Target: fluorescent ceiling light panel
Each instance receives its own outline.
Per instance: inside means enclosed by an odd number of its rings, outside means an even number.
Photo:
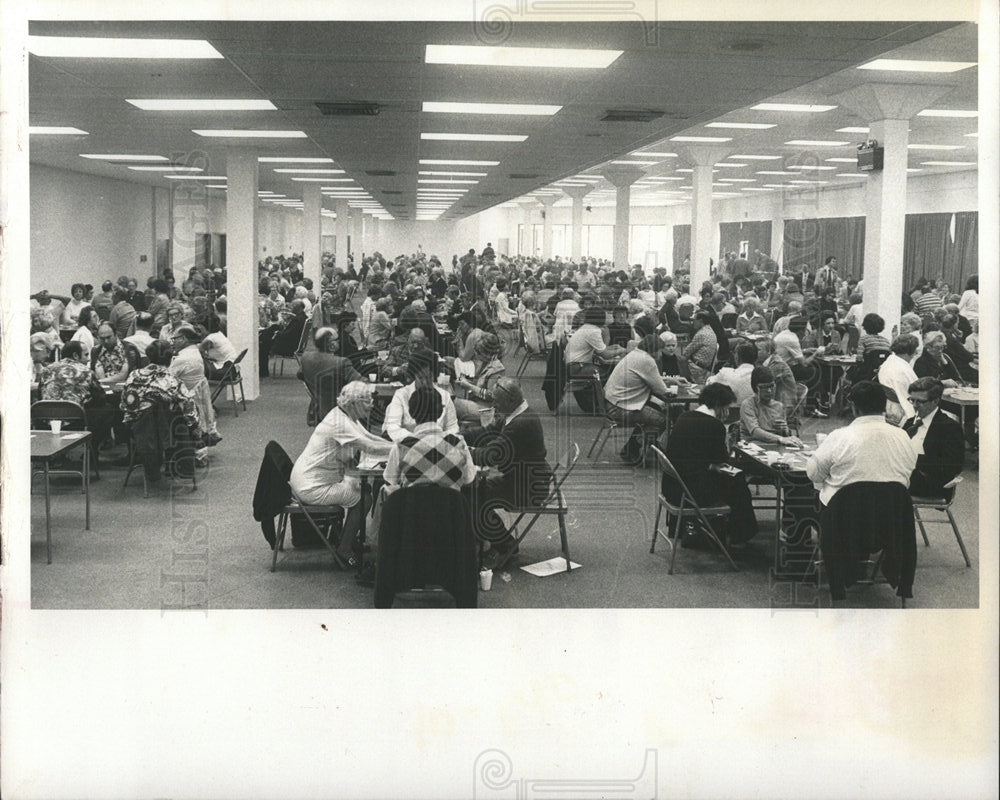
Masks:
[[[827,181],[815,180],[793,180],[788,182],[791,184],[814,185],[822,185],[828,183]]]
[[[421,133],[421,140],[459,141],[498,142],[523,142],[528,138],[527,135],[499,134],[446,133]]]
[[[128,59],[223,59],[222,55],[208,41],[192,39],[147,39],[83,37],[28,36],[28,51],[38,56],[105,59],[109,58]]]
[[[863,126],[850,126],[837,129],[836,128],[836,132],[847,133],[851,133],[866,134],[870,132],[870,128]]]
[[[771,190],[763,187],[744,187],[741,191],[760,192],[764,192]]]
[[[866,173],[837,173],[835,177],[850,178],[867,178],[870,176]]]
[[[674,158],[678,157],[678,153],[668,152],[653,152],[637,152],[631,153],[631,155],[642,158],[646,157],[663,158]]]
[[[210,176],[206,175],[179,175],[169,174],[162,176],[168,179],[175,180],[220,180],[224,181],[227,180],[227,176],[215,175]]]
[[[978,112],[974,110],[960,110],[938,109],[926,109],[918,112],[918,116],[956,118],[973,118],[978,117]]]
[[[45,126],[29,126],[29,134],[34,135],[90,135],[86,131],[73,127]]]
[[[595,69],[605,68],[615,61],[624,51],[618,50],[517,47],[470,46],[457,45],[426,45],[425,62],[431,64],[482,65],[494,67],[517,67]]]
[[[263,163],[334,163],[334,159],[323,157],[263,157],[258,157],[258,162]]]
[[[276,173],[301,174],[323,174],[327,175],[338,174],[345,174],[345,170],[341,169],[327,169],[305,168],[275,168],[272,170]]]
[[[495,166],[499,165],[500,161],[474,160],[452,159],[421,159],[417,162],[421,165],[460,166]]]
[[[454,176],[458,177],[462,176],[481,177],[485,177],[489,173],[481,172],[446,171],[430,171],[420,170],[417,175],[440,176]]]
[[[756,174],[761,175],[781,175],[790,176],[798,173],[787,171],[757,171]]]
[[[977,62],[958,62],[891,59],[881,58],[858,66],[857,69],[895,71],[937,73],[948,73],[960,71],[975,66]]]
[[[908,144],[908,149],[923,150],[938,150],[942,151],[963,149],[963,146],[959,145],[920,144]]]
[[[823,159],[827,162],[832,163],[856,163],[857,158],[836,157],[832,158]]]
[[[422,105],[422,112],[433,113],[486,114],[499,115],[535,115],[540,116],[553,115],[562,109],[562,105],[522,104],[491,103],[447,102],[429,102],[425,101]]]
[[[755,179],[745,178],[727,178],[727,183],[741,183],[739,182],[748,183],[752,183],[756,182]]]
[[[627,160],[614,160],[608,163],[615,165],[649,166],[653,166],[659,162],[653,161]]]
[[[787,145],[813,147],[823,147],[828,146],[832,147],[839,146],[846,146],[852,143],[848,142],[823,140],[791,140],[784,143]]]
[[[836,108],[836,105],[801,104],[788,103],[762,103],[751,107],[752,110],[803,113],[822,113]]]
[[[977,162],[967,161],[926,161],[920,163],[924,166],[975,166]]]
[[[125,161],[146,162],[155,161],[160,162],[170,160],[166,157],[158,155],[109,154],[80,154],[80,157],[89,159],[113,161]]]
[[[479,180],[467,179],[441,179],[419,178],[417,181],[418,184],[478,184]]]
[[[228,187],[224,184],[212,184],[207,186],[204,188],[213,189],[219,189],[226,190]]]
[[[837,169],[836,167],[815,165],[788,165],[788,170],[798,170],[802,171],[819,170],[824,171]]]
[[[303,131],[291,130],[269,130],[227,129],[196,129],[191,132],[203,137],[230,138],[306,138],[307,134]]]
[[[739,168],[746,167],[749,165],[745,163],[725,162],[719,162],[714,165],[715,167],[730,168]]]
[[[757,160],[761,161],[778,160],[783,157],[779,155],[762,155],[740,154],[735,154],[727,157],[742,160]]]
[[[726,122],[713,122],[708,124],[704,127],[713,128],[742,129],[759,130],[774,128],[777,124],[761,123],[748,123]]]
[[[321,177],[292,177],[291,180],[295,182],[313,182],[334,183],[343,182],[350,183],[354,182],[354,178],[343,178]]]
[[[967,137],[978,138],[978,132],[974,132],[972,133],[968,133],[964,135]]]
[[[732,137],[718,137],[696,136],[673,136],[670,141],[687,142],[698,142],[719,143],[732,141]]]
[[[788,187],[784,184],[764,184],[765,189],[766,188],[772,189],[779,188],[786,188]]]
[[[276,106],[268,100],[262,99],[126,99],[127,102],[142,110],[155,111],[243,111],[276,110]]]
[[[129,166],[128,169],[136,171],[169,172],[202,172],[204,169],[197,167],[173,166]]]

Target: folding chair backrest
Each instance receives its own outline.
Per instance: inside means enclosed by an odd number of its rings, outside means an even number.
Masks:
[[[578,443],[573,443],[571,447],[555,465],[553,468],[553,487],[550,493],[541,505],[546,505],[555,497],[559,495],[562,486],[568,478],[574,469],[580,454],[580,449]],[[560,467],[564,467],[564,471],[560,474]]]
[[[698,506],[683,479],[672,464],[666,455],[655,444],[651,448],[656,457],[661,473],[666,476],[677,482],[681,490],[682,499],[682,503],[694,507]]]
[[[56,400],[41,400],[32,404],[30,413],[32,428],[37,429],[36,424],[46,424],[52,420],[61,420],[67,428],[74,427],[80,430],[86,429],[86,413],[82,406],[72,401]]]
[[[300,338],[300,340],[295,352],[298,355],[302,355],[305,351],[307,346],[308,338],[311,332],[312,326],[312,319],[307,319],[303,326],[302,332]]]
[[[249,350],[245,349],[239,353],[237,357],[233,362],[234,365],[239,365]]]

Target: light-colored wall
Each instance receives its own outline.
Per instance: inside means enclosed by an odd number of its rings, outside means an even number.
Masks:
[[[31,292],[45,288],[54,293],[68,295],[70,285],[75,282],[91,283],[98,288],[104,279],[114,279],[123,274],[134,276],[143,284],[155,268],[155,252],[153,248],[153,189],[149,186],[31,164],[30,170],[31,220]],[[142,255],[147,257],[146,263],[139,263]]]
[[[57,293],[68,293],[69,284],[79,281],[99,286],[102,280],[125,274],[137,277],[142,284],[155,270],[154,238],[166,238],[169,230],[169,192],[165,189],[32,164],[31,169],[31,292],[45,288]],[[511,254],[516,253],[518,225],[525,219],[521,208],[495,208],[456,222],[381,221],[377,240],[366,243],[366,253],[376,249],[388,257],[413,252],[419,243],[427,255],[436,254],[444,263],[474,247],[479,253],[487,242],[509,238]],[[923,213],[977,210],[977,171],[969,170],[947,174],[911,176],[908,184],[906,213]],[[785,196],[785,218],[815,218],[865,215],[865,199],[863,183]],[[302,212],[259,205],[259,254],[263,256],[302,251]],[[718,222],[773,219],[775,196],[763,193],[742,198],[717,201],[714,207]],[[690,207],[682,206],[632,206],[631,225],[677,225],[690,223]],[[206,202],[204,215],[209,233],[226,233],[225,194],[212,192]],[[596,206],[584,214],[584,225],[614,225],[614,207]],[[553,225],[571,225],[571,206],[553,207]],[[323,232],[326,237],[334,233],[335,220],[323,217]],[[672,252],[658,253],[658,264],[671,268]],[[541,224],[540,207],[530,221]]]

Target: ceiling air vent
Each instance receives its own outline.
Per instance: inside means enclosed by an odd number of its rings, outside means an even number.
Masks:
[[[507,176],[511,179],[536,179],[542,176],[538,174],[530,173],[512,173]]]
[[[370,176],[376,177],[389,176],[394,176],[397,174],[396,171],[383,169],[376,169],[372,170],[365,170],[365,173]]]
[[[599,121],[614,122],[650,122],[664,115],[665,112],[651,109],[609,109]]]
[[[373,116],[379,113],[380,108],[377,103],[367,102],[353,102],[339,103],[317,102],[316,106],[321,113],[325,116]]]

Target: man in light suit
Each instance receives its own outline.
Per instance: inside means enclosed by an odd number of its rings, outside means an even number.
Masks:
[[[908,386],[908,398],[915,411],[915,416],[904,425],[904,431],[909,435],[918,459],[910,480],[910,495],[935,497],[943,495],[943,486],[961,473],[964,461],[964,435],[960,423],[938,407],[943,393],[943,386],[940,380],[930,377],[923,377]]]

